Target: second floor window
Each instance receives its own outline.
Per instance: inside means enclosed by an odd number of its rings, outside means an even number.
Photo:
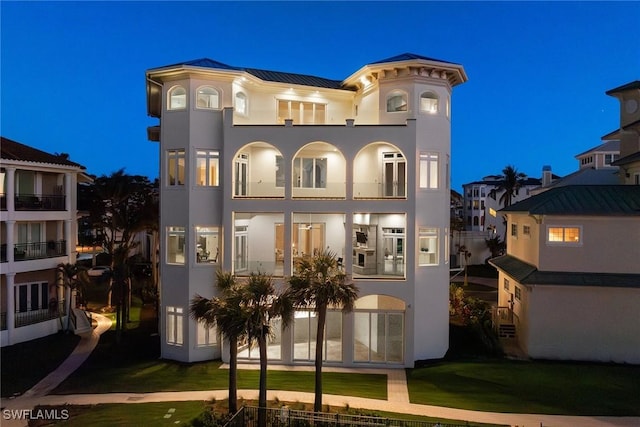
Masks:
[[[419,228],[419,247],[418,262],[420,266],[434,265],[438,265],[439,261],[438,254],[438,228]]]
[[[197,151],[196,172],[196,184],[199,186],[219,186],[219,151],[200,150]]]
[[[429,113],[433,114],[438,112],[438,96],[431,92],[426,92],[421,94],[420,99],[420,111]]]
[[[242,92],[238,92],[235,96],[235,112],[238,114],[243,115],[247,115],[248,113],[247,96]]]
[[[548,227],[547,243],[560,243],[577,244],[581,243],[581,227]]]
[[[168,110],[181,110],[186,109],[186,101],[187,97],[185,88],[181,86],[175,86],[169,90],[168,95]]]
[[[408,108],[407,94],[401,91],[393,91],[388,95],[386,103],[386,112],[407,112]]]
[[[294,161],[293,173],[294,183],[294,187],[305,188],[326,188],[327,166],[327,158],[296,158]]]
[[[219,95],[217,90],[212,87],[208,86],[201,86],[196,91],[196,107],[200,109],[219,109]]]
[[[170,186],[180,186],[185,184],[185,150],[179,149],[174,150],[167,150],[167,184]]]
[[[306,102],[287,100],[278,100],[277,105],[278,109],[277,113],[278,123],[284,124],[284,119],[292,119],[294,124],[325,124],[326,109],[326,105],[317,103]]]
[[[438,153],[420,153],[420,188],[437,189],[438,187]]]

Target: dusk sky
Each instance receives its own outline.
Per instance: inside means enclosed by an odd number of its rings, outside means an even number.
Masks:
[[[231,65],[306,74],[342,80],[366,64],[406,52],[462,64],[470,80],[454,89],[452,101],[452,188],[461,192],[461,185],[497,173],[510,163],[530,177],[540,177],[542,165],[550,165],[556,175],[566,175],[579,167],[575,155],[601,144],[601,137],[619,127],[619,103],[604,92],[640,78],[640,2],[296,2],[0,2],[1,23],[1,95],[0,128],[2,136],[53,153],[70,153],[70,159],[85,166],[89,174],[102,175],[124,168],[129,173],[157,177],[159,169],[157,144],[146,140],[146,127],[158,122],[146,115],[145,73],[146,69],[206,57]]]

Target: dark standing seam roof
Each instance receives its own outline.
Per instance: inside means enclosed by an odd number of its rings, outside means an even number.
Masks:
[[[612,94],[634,89],[640,89],[640,80],[637,80],[626,84],[610,90],[606,92],[607,96]]]
[[[527,212],[531,214],[548,215],[584,215],[613,216],[640,216],[640,186],[628,185],[576,185],[553,188],[500,210],[500,212]]]
[[[383,63],[403,61],[412,60],[420,60],[433,61],[451,64],[460,65],[451,62],[423,56],[411,53],[405,53],[388,58],[370,63],[371,64],[379,64]]]
[[[77,167],[84,169],[84,166],[68,160],[63,157],[50,154],[32,147],[17,142],[1,136],[0,153],[0,158],[7,160],[12,160],[53,164]]]
[[[640,274],[622,273],[600,273],[540,271],[533,266],[522,261],[510,255],[504,255],[490,260],[489,262],[496,267],[515,280],[524,285],[550,285],[573,286],[616,287],[631,288],[640,288]]]

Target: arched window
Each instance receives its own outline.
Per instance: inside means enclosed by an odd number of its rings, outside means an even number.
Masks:
[[[186,91],[184,87],[180,86],[174,86],[169,90],[168,95],[168,110],[180,110],[186,108]]]
[[[433,114],[438,112],[438,96],[432,92],[423,92],[420,97],[420,111]]]
[[[235,96],[235,113],[243,115],[247,115],[248,110],[247,105],[247,96],[242,92],[238,92]]]
[[[218,91],[214,88],[210,86],[200,86],[196,91],[196,107],[202,109],[219,109],[219,95]]]
[[[408,108],[407,94],[404,92],[395,90],[389,93],[386,103],[387,103],[386,112],[406,112]]]

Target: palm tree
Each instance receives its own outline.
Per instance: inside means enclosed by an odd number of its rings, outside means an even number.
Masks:
[[[525,173],[518,172],[514,166],[508,165],[503,169],[498,186],[490,191],[489,195],[495,199],[497,194],[504,191],[499,200],[505,208],[512,204],[512,200],[516,193],[522,185],[524,181],[527,177]]]
[[[282,319],[282,327],[286,327],[293,314],[293,305],[287,294],[278,294],[273,284],[271,277],[262,273],[252,273],[243,289],[244,303],[247,309],[248,317],[246,325],[249,345],[255,340],[259,348],[260,361],[258,426],[266,426],[267,389],[267,339],[272,333],[272,320],[279,317]]]
[[[65,330],[69,333],[70,327],[70,319],[72,292],[76,289],[78,282],[78,274],[79,270],[76,265],[68,263],[65,264],[61,263],[57,267],[58,282],[62,285],[65,290],[69,290],[67,301],[67,308],[66,312],[67,316],[67,320]],[[60,317],[60,321],[62,324],[62,311],[59,309]]]
[[[216,274],[216,287],[221,295],[208,299],[196,294],[190,305],[190,315],[197,321],[202,323],[209,328],[215,325],[224,338],[229,342],[229,349],[230,353],[228,389],[229,411],[232,415],[237,412],[237,360],[238,340],[246,335],[247,311],[242,303],[244,295],[233,274],[219,269]]]
[[[329,250],[323,250],[312,257],[304,257],[298,261],[296,273],[289,280],[289,287],[287,291],[290,299],[294,302],[295,306],[313,309],[317,315],[317,326],[315,356],[315,390],[314,411],[318,412],[322,411],[322,369],[325,325],[328,307],[333,306],[342,307],[343,312],[351,312],[358,295],[358,289],[342,271],[338,266],[337,255]]]

